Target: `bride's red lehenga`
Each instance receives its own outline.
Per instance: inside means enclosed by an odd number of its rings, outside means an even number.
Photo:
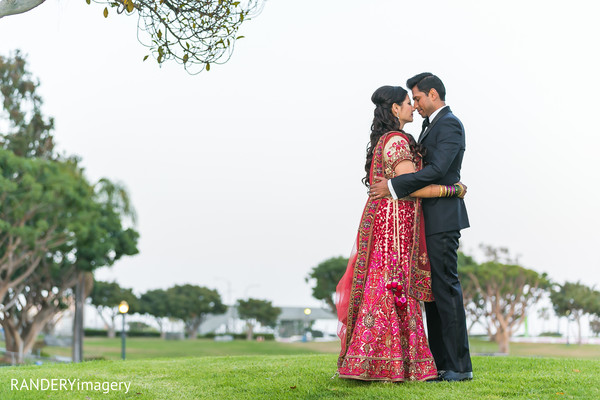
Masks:
[[[380,200],[368,200],[362,215],[356,243],[345,274],[337,286],[336,297],[339,325],[338,334],[341,339],[341,352],[338,361],[338,371],[341,378],[381,381],[419,381],[437,377],[437,370],[427,342],[419,300],[432,301],[430,268],[425,245],[423,220],[419,199],[407,198],[396,200],[385,198]],[[370,182],[377,175],[389,179],[395,176],[394,167],[403,160],[412,160],[416,169],[420,169],[421,160],[415,160],[409,147],[408,140],[403,132],[390,132],[382,136],[374,150],[370,174]]]

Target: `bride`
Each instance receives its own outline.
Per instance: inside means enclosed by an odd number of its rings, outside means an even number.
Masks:
[[[436,366],[428,345],[423,323],[420,301],[433,301],[430,268],[425,243],[425,237],[420,198],[464,196],[467,188],[459,183],[451,186],[431,185],[412,193],[410,197],[395,200],[389,197],[378,200],[369,199],[363,211],[356,242],[345,273],[336,288],[336,304],[339,322],[338,334],[341,339],[341,351],[338,361],[338,373],[341,378],[387,381],[426,380],[437,378]],[[367,187],[378,177],[389,178],[421,169],[424,151],[411,135],[402,130],[405,124],[413,121],[413,109],[407,91],[401,87],[383,86],[375,91],[371,98],[375,108],[365,168],[367,174],[363,180]]]

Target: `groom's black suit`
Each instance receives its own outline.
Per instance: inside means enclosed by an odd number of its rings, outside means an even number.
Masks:
[[[460,230],[469,227],[469,223],[464,200],[457,198],[432,198],[422,200],[428,254],[430,259],[432,276],[432,289],[436,301],[426,304],[429,342],[438,370],[461,372],[468,372],[472,371],[466,327],[466,320],[462,297],[462,291],[457,272],[457,253]],[[460,180],[460,171],[465,148],[465,135],[462,123],[451,111],[449,107],[441,109],[420,137],[419,142],[427,149],[424,168],[416,173],[404,174],[391,179],[391,183],[398,198],[406,197],[411,193],[430,184],[452,185]]]

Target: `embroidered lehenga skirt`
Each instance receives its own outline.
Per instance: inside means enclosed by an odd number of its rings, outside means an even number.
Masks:
[[[409,265],[409,254],[413,241],[414,201],[398,201],[396,210],[392,200],[383,199],[376,214],[372,232],[371,251],[362,300],[347,351],[338,370],[340,377],[367,380],[402,381],[409,380],[426,380],[437,376],[437,370],[427,343],[419,300],[407,296],[405,305],[399,307],[395,303],[394,293],[386,287],[394,271],[399,268],[402,275],[407,277]],[[398,221],[393,217],[397,212]]]

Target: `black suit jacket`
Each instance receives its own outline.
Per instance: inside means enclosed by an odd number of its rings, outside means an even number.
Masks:
[[[404,174],[390,180],[398,198],[405,197],[415,191],[431,184],[452,185],[460,180],[460,173],[465,147],[465,134],[463,125],[460,121],[451,111],[449,107],[445,107],[436,116],[418,141],[426,147],[427,152],[424,158],[425,164],[424,168],[416,173]],[[422,200],[426,235],[450,231],[460,230],[469,227],[468,215],[463,199],[455,198],[432,198]]]

